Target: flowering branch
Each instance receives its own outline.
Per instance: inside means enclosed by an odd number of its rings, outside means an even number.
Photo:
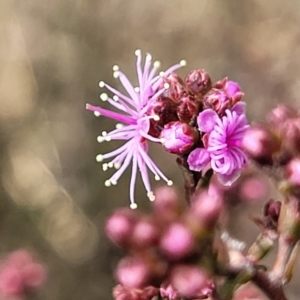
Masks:
[[[100,98],[110,104],[116,111],[88,104],[86,108],[98,116],[103,116],[117,121],[116,129],[110,132],[103,131],[97,142],[116,140],[126,141],[121,147],[105,154],[99,154],[96,158],[99,163],[107,159],[113,159],[102,166],[104,171],[115,167],[115,173],[104,183],[107,187],[116,184],[131,163],[132,167],[129,189],[130,208],[137,209],[134,192],[138,170],[141,175],[149,200],[153,202],[153,211],[147,215],[127,209],[116,211],[106,224],[106,231],[109,238],[127,251],[127,256],[121,260],[114,273],[119,284],[112,291],[116,300],[149,300],[153,298],[173,300],[209,299],[230,300],[237,294],[238,289],[248,282],[254,282],[271,300],[286,300],[282,287],[291,279],[300,237],[300,118],[298,113],[284,106],[279,106],[270,113],[266,124],[249,126],[245,113],[246,105],[242,100],[244,95],[237,83],[226,78],[213,83],[208,73],[201,69],[190,71],[183,81],[174,71],[186,64],[184,60],[157,75],[159,62],[152,63],[151,55],[147,54],[143,65],[141,51],[136,50],[138,87],[134,87],[116,65],[112,68],[114,77],[119,79],[128,94],[123,94],[101,80],[100,87],[108,89],[112,96],[102,92]],[[247,167],[249,158],[272,179],[283,196],[283,201],[270,200],[265,204],[262,217],[251,218],[262,230],[253,244],[245,254],[245,244],[231,237],[219,222],[220,217],[228,207],[224,203],[226,192],[220,185],[229,187],[239,179],[243,168]],[[163,179],[170,187],[173,181],[169,180],[148,155],[148,142],[160,143],[165,151],[177,156],[176,161],[183,174],[186,201],[181,203],[175,188],[161,187],[155,191],[151,188],[148,170],[153,174],[155,180]],[[278,251],[276,260],[271,270],[259,265],[260,261],[273,247],[278,240]],[[213,177],[218,179],[218,185]]]

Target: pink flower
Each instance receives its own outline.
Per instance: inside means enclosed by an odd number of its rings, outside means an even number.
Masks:
[[[134,88],[125,75],[120,71],[118,66],[113,67],[115,78],[119,78],[129,96],[123,94],[102,81],[99,84],[101,88],[105,87],[114,95],[111,99],[105,92],[99,96],[103,101],[107,101],[121,113],[88,104],[86,106],[87,109],[93,111],[96,116],[102,115],[121,123],[116,125],[116,129],[108,133],[104,130],[101,136],[97,137],[99,142],[115,140],[122,140],[126,141],[124,145],[111,152],[104,154],[100,154],[95,158],[99,163],[106,159],[113,158],[109,163],[103,163],[103,170],[114,167],[118,169],[105,183],[106,186],[115,185],[121,176],[132,162],[132,168],[130,184],[130,207],[134,209],[137,205],[134,199],[134,190],[137,173],[139,169],[149,199],[153,201],[155,198],[150,186],[147,168],[152,172],[157,180],[161,178],[166,181],[168,185],[172,185],[172,181],[167,178],[160,170],[148,155],[148,140],[155,142],[160,142],[160,139],[154,137],[148,134],[150,126],[150,119],[158,120],[159,116],[148,114],[157,98],[170,86],[166,83],[164,89],[159,88],[162,82],[162,76],[167,76],[180,67],[186,64],[184,60],[156,76],[155,75],[160,64],[159,62],[155,62],[151,68],[152,60],[151,55],[147,53],[145,61],[144,68],[142,68],[142,58],[140,50],[136,50],[137,62],[137,71],[139,87]]]
[[[207,109],[200,113],[197,120],[199,131],[206,133],[203,138],[205,148],[197,148],[191,152],[188,158],[188,163],[191,170],[200,171],[209,163],[214,171],[218,176],[219,181],[225,185],[231,185],[240,175],[241,168],[247,164],[247,157],[241,148],[241,144],[245,133],[248,127],[247,119],[244,113],[245,104],[241,102],[235,104],[231,110],[227,109],[224,116],[220,117],[213,109]]]

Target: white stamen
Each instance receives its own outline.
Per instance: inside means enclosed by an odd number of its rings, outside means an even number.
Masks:
[[[149,61],[153,60],[152,59],[152,58],[151,54],[147,54],[146,56],[146,60]]]
[[[102,131],[102,135],[104,138],[107,134],[107,132],[106,131]]]
[[[154,115],[153,118],[155,121],[159,121],[160,119],[161,118],[157,115]]]
[[[103,101],[107,101],[108,99],[108,95],[106,93],[102,93],[100,96],[100,99]]]
[[[118,65],[114,65],[112,69],[114,70],[112,71],[118,71],[119,70],[119,66]]]
[[[166,72],[162,71],[159,73],[159,76],[163,77],[165,73]]]
[[[111,185],[111,184],[110,180],[106,180],[104,184],[106,187],[110,187]]]
[[[135,87],[134,89],[136,93],[137,91],[137,94],[140,90],[140,88],[139,87]]]
[[[167,89],[171,86],[170,85],[169,83],[164,83],[164,88]]]
[[[113,100],[117,102],[119,99],[120,98],[116,95],[114,95],[113,98]]]
[[[156,68],[159,68],[161,66],[161,62],[159,61],[155,61],[153,65],[155,69]]]
[[[120,129],[124,127],[124,125],[120,123],[117,123],[116,125],[116,129]]]
[[[94,114],[97,118],[98,117],[101,115],[100,112],[96,111],[95,110]]]
[[[112,168],[113,167],[113,163],[111,162],[109,162],[108,165],[109,168]]]
[[[157,175],[155,175],[155,180],[158,181],[160,180],[160,177]]]
[[[103,171],[107,171],[108,169],[108,164],[106,163],[105,162],[102,166]]]
[[[105,141],[105,140],[102,136],[98,136],[97,139],[98,142],[101,143]]]
[[[136,209],[138,207],[136,203],[131,203],[130,206],[131,209]]]
[[[141,50],[140,49],[136,49],[135,52],[136,57],[137,56],[141,55]]]
[[[110,181],[112,185],[117,185],[117,181],[113,179],[110,180]]]
[[[99,87],[102,88],[106,85],[105,84],[104,81],[100,81],[99,83]]]
[[[114,162],[114,167],[115,169],[119,169],[121,166],[121,164],[117,162],[115,164]]]
[[[161,138],[160,141],[163,145],[166,141],[166,139],[165,138]]]
[[[103,161],[103,155],[102,154],[98,154],[96,157],[96,161],[99,162]]]
[[[110,136],[106,136],[105,139],[105,141],[109,142],[109,140],[110,142],[112,138]]]
[[[113,76],[114,78],[118,78],[119,76],[119,71],[115,71],[114,73],[113,71]]]
[[[181,60],[180,63],[181,66],[186,66],[187,65],[187,61],[185,60]]]
[[[167,183],[168,186],[172,186],[173,185],[173,181],[172,180],[168,180]]]
[[[148,197],[150,201],[154,201],[155,199],[155,197],[152,191],[151,191],[147,193],[147,197]]]

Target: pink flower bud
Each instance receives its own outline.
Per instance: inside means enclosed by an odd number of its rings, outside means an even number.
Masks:
[[[158,220],[160,222],[164,222],[168,223],[177,218],[178,215],[180,211],[180,206],[178,194],[178,191],[173,187],[165,186],[165,185],[156,189],[155,192],[156,199],[153,203],[153,208],[155,216]]]
[[[223,210],[224,205],[222,196],[218,193],[216,189],[213,189],[209,191],[204,191],[199,194],[193,199],[190,214],[195,217],[198,221],[200,226],[203,226],[208,229],[214,227],[218,220]]]
[[[252,127],[247,130],[244,136],[242,144],[243,148],[248,155],[253,159],[258,161],[264,164],[272,164],[272,157],[275,152],[279,151],[280,147],[280,141],[276,135],[269,129],[265,127],[259,126],[253,127]]]
[[[283,145],[284,147],[292,152],[300,153],[300,117],[296,118],[293,118],[289,119],[282,123],[278,124],[278,127],[281,134],[284,142]]]
[[[198,133],[193,128],[188,125],[184,123],[178,122],[169,122],[164,128],[161,133],[162,142],[165,149],[170,152],[176,154],[182,154],[186,152],[193,147],[198,138]]]
[[[19,268],[18,270],[17,268],[8,266],[1,271],[0,276],[0,292],[6,296],[19,296],[23,294],[24,292],[24,282],[22,273]]]
[[[119,263],[116,270],[116,277],[119,282],[123,285],[128,288],[141,288],[147,285],[150,277],[150,272],[148,267],[146,263],[142,260],[138,258],[134,257],[124,257]]]
[[[297,117],[297,113],[292,109],[284,105],[278,105],[276,108],[272,109],[272,110],[268,115],[268,120],[272,125],[276,126],[276,127],[284,122],[289,119]]]
[[[183,297],[195,299],[200,299],[206,296],[207,297],[210,295],[213,289],[213,285],[203,270],[195,266],[181,265],[174,268],[171,275],[171,284],[178,293]]]
[[[134,227],[131,239],[131,242],[138,247],[147,248],[154,245],[156,243],[158,236],[157,228],[155,226],[152,221],[146,220],[139,220]]]
[[[127,245],[131,237],[134,225],[136,221],[136,217],[133,211],[128,209],[124,209],[116,211],[108,220],[107,220],[105,228],[106,234],[111,241],[120,245],[123,246]]]
[[[36,288],[40,286],[45,282],[46,278],[46,272],[45,267],[38,263],[31,263],[27,265],[23,270],[24,281],[27,287],[34,288]]]
[[[211,87],[211,80],[209,75],[206,71],[202,69],[197,69],[199,70],[193,70],[188,73],[185,79],[185,84],[187,88],[192,94],[196,95],[201,94],[203,95],[208,92],[208,91]]]
[[[293,159],[292,159],[286,167],[285,172],[286,177],[289,183],[293,186],[300,187],[300,158],[298,157]]]
[[[162,251],[166,254],[172,259],[180,259],[189,254],[193,251],[195,245],[195,241],[193,236],[191,232],[182,224],[178,223],[172,223],[163,235],[160,242],[160,247]]]

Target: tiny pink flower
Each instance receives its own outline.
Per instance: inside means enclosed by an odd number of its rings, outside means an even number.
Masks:
[[[101,115],[120,122],[116,125],[116,129],[110,132],[103,131],[101,136],[98,137],[98,142],[117,140],[125,141],[125,144],[115,150],[105,154],[100,154],[95,158],[99,162],[113,157],[112,161],[103,164],[103,170],[105,171],[109,168],[115,168],[118,170],[105,182],[105,186],[116,185],[119,179],[131,163],[132,169],[130,183],[130,207],[134,209],[137,205],[134,199],[134,191],[137,173],[139,169],[148,196],[150,200],[156,199],[151,189],[147,168],[151,171],[157,180],[161,178],[171,185],[172,183],[160,170],[148,155],[147,141],[160,142],[160,139],[154,137],[149,134],[150,124],[150,119],[158,120],[159,116],[150,113],[155,102],[165,91],[169,87],[168,83],[163,89],[159,88],[163,80],[163,76],[167,77],[171,73],[185,64],[185,60],[171,67],[161,74],[156,75],[160,63],[155,61],[152,68],[152,59],[150,54],[146,55],[144,67],[142,69],[142,60],[141,51],[137,50],[135,53],[137,57],[137,71],[139,86],[134,88],[125,75],[120,71],[118,66],[113,67],[115,78],[119,78],[121,82],[128,94],[128,96],[118,91],[102,81],[99,84],[101,88],[106,87],[113,95],[112,99],[105,93],[100,95],[101,100],[108,102],[121,113],[105,109],[104,108],[87,104],[86,108],[91,111],[97,116]]]
[[[208,157],[209,156],[211,166],[215,173],[217,173],[219,181],[225,185],[231,185],[240,175],[241,168],[247,164],[247,157],[241,148],[241,144],[245,133],[248,127],[247,119],[244,113],[244,105],[241,103],[236,103],[231,110],[227,109],[224,116],[220,117],[213,109],[207,109],[200,113],[197,119],[198,127],[200,131],[205,133],[208,135],[205,144],[205,148],[196,149],[191,152],[188,158],[188,163],[191,170],[199,171],[209,162]]]

